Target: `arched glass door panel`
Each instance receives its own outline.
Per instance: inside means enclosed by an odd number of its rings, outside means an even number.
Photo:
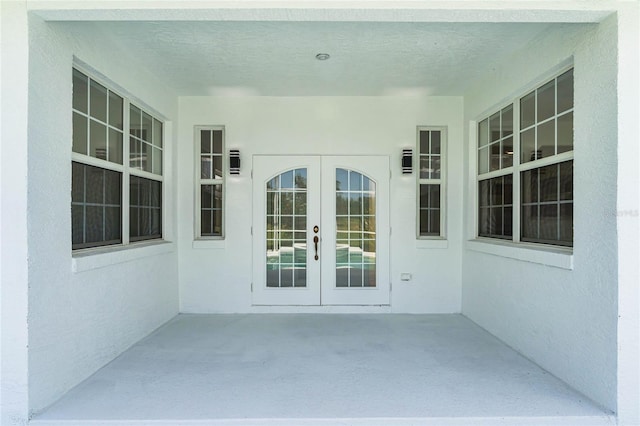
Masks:
[[[266,182],[266,286],[271,288],[286,287],[306,287],[307,281],[307,168],[300,168],[284,172]]]
[[[376,183],[368,177],[356,171],[340,168],[336,168],[336,287],[376,287],[376,218],[375,214],[376,196]]]

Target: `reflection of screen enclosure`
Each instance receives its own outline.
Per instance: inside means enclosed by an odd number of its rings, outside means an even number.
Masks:
[[[375,215],[376,185],[371,179],[357,172],[338,168],[336,172],[336,287],[376,287],[376,226]]]

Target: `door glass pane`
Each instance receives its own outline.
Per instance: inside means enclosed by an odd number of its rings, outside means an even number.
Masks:
[[[265,184],[266,204],[266,285],[273,288],[296,287],[306,287],[307,249],[307,209],[306,169],[295,169],[283,173],[271,179]]]
[[[363,287],[376,287],[376,232],[375,209],[376,187],[375,182],[364,175],[355,171],[337,168],[336,173],[336,182],[349,182],[348,188],[338,184],[336,191],[336,287],[342,288]],[[348,205],[341,204],[341,200],[348,201]]]

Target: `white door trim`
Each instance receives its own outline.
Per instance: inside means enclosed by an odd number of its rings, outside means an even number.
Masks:
[[[390,242],[389,169],[389,156],[335,156],[253,155],[253,206],[252,221],[253,228],[252,251],[253,257],[252,306],[357,306],[390,306],[390,259],[389,246]],[[266,287],[267,266],[266,182],[284,172],[300,168],[307,168],[306,287]],[[375,209],[376,234],[374,255],[376,287],[355,287],[336,288],[336,172],[337,168],[354,171],[368,177],[376,184]],[[319,260],[315,260],[313,227],[319,225]]]

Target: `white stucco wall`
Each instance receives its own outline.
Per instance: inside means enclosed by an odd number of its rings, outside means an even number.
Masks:
[[[525,94],[525,87],[573,56],[575,81],[574,233],[573,270],[564,269],[470,250],[472,243],[467,243],[463,255],[463,313],[519,351],[608,409],[616,410],[616,361],[617,290],[616,169],[617,165],[616,32],[616,17],[611,17],[595,28],[573,31],[550,31],[507,63],[496,67],[497,72],[465,96],[465,121],[477,120],[483,112],[507,98]],[[467,238],[474,238],[473,217],[476,208],[473,202],[475,187],[472,175],[467,177],[465,233]],[[474,142],[471,137],[472,146],[467,152],[467,162]]]
[[[615,217],[615,160],[611,150],[597,151],[615,145],[614,85],[608,79],[616,71],[610,23],[583,41],[553,37],[538,47],[538,57],[523,55],[506,66],[466,98],[465,123],[576,52],[576,84],[584,88],[581,97],[603,97],[575,115],[588,124],[580,131],[596,149],[576,152],[577,173],[583,175],[575,188],[594,220],[578,215],[575,229],[583,234],[583,248],[576,247],[573,272],[468,251],[464,251],[463,288],[463,312],[549,370],[609,408],[615,408],[615,358],[618,362],[618,409],[621,424],[638,424],[638,215],[638,127],[638,4],[628,0],[624,6],[610,2],[528,2],[524,6],[511,1],[477,2],[462,11],[458,2],[449,1],[435,5],[415,1],[416,10],[396,11],[394,2],[383,2],[389,13],[360,9],[328,11],[320,1],[295,10],[299,17],[366,19],[377,17],[393,20],[497,21],[543,20],[589,21],[601,15],[603,9],[627,9],[623,38],[631,36],[617,91],[625,105],[618,104],[620,129],[618,171],[618,212],[630,212]],[[2,35],[2,125],[0,217],[1,301],[1,424],[26,424],[27,390],[31,385],[32,409],[45,405],[177,310],[175,291],[166,277],[177,277],[173,252],[72,275],[69,236],[69,148],[70,124],[70,59],[72,52],[173,120],[177,109],[153,77],[108,47],[104,40],[92,47],[97,35],[89,35],[85,44],[36,23],[30,69],[37,71],[37,79],[28,74],[27,1],[1,1]],[[232,257],[251,240],[243,228],[250,220],[247,212],[235,209],[237,243],[222,249],[192,250],[193,192],[192,151],[179,155],[180,168],[187,167],[179,182],[180,239],[183,309],[195,312],[248,310],[249,297],[244,288],[249,268]],[[438,265],[431,251],[407,249],[392,270],[395,294],[408,310],[435,312],[446,306],[459,306],[460,285],[445,286],[433,275],[462,263]],[[183,99],[180,118],[190,122],[180,127],[179,145],[192,149],[192,124],[227,124],[228,146],[242,149],[244,166],[264,138],[260,133],[265,120],[251,116],[240,116],[241,104],[229,110],[225,99]],[[119,8],[130,8],[128,19],[166,18],[156,2],[35,2],[50,9],[50,16],[93,18],[124,17]],[[399,149],[415,137],[404,132],[418,124],[438,124],[439,112],[427,101],[414,109],[430,113],[415,120],[394,109],[389,115],[407,123],[396,126],[388,150],[397,165]],[[175,4],[180,16],[226,18],[228,12],[245,19],[292,19],[291,9],[264,12],[187,9],[184,4]],[[449,219],[449,250],[469,235],[469,217],[465,217],[465,233],[455,237],[455,215],[474,210],[459,193]],[[398,272],[414,265],[423,252],[434,259],[412,283],[398,283]],[[46,124],[42,129],[32,117],[29,129],[29,195],[27,199],[27,99],[31,105],[28,113],[40,115]],[[250,186],[245,174],[229,185],[246,204]],[[450,187],[468,165],[468,161],[449,165]],[[589,167],[608,172],[602,181],[585,176]],[[253,122],[251,137],[241,138],[233,133]],[[616,348],[615,303],[620,307],[619,340]],[[33,266],[27,267],[27,200],[29,205],[29,255]],[[414,183],[394,186],[408,199]],[[613,235],[616,218],[619,231],[617,260]],[[230,261],[235,266],[219,276],[218,266]],[[413,217],[401,226],[405,236],[413,229]],[[27,338],[27,291],[32,311]],[[76,13],[77,7],[96,8],[93,14]],[[455,137],[450,126],[450,154]],[[460,128],[457,140],[468,140]],[[27,366],[27,342],[32,355]],[[268,105],[255,109],[268,114]],[[616,273],[621,291],[616,295]],[[597,165],[601,154],[606,165]],[[257,99],[242,102],[259,105]],[[49,226],[37,229],[38,221]]]
[[[29,404],[31,411],[40,410],[137,341],[178,313],[177,257],[173,243],[159,248],[130,248],[115,261],[108,254],[86,256],[75,261],[78,272],[74,272],[71,245],[70,189],[71,185],[71,139],[72,63],[74,55],[172,121],[177,115],[177,98],[147,70],[142,69],[136,61],[114,48],[105,37],[76,24],[46,23],[32,15],[29,22],[30,49],[29,54],[28,190],[29,302]],[[171,164],[167,174],[165,203],[173,205]],[[165,230],[171,238],[175,217],[169,208]],[[166,144],[169,159],[174,139],[169,123]]]
[[[390,183],[391,225],[391,279],[393,284],[391,308],[394,312],[460,312],[461,193],[462,189],[462,98],[394,97],[295,97],[285,98],[259,97],[184,97],[180,99],[178,165],[181,172],[178,185],[180,280],[181,312],[251,312],[251,234],[252,191],[250,175],[253,154],[355,154],[390,155],[392,176]],[[226,239],[207,248],[193,248],[194,186],[194,125],[226,125],[226,148],[240,149],[242,158],[242,174],[238,177],[228,177],[226,187]],[[448,126],[448,246],[444,248],[417,248],[439,246],[443,244],[416,243],[415,232],[416,200],[416,175],[402,176],[400,169],[401,148],[416,147],[416,129],[418,125]],[[400,281],[400,272],[413,273],[413,281]]]
[[[618,369],[617,379],[618,391],[617,411],[619,424],[624,425],[640,424],[640,285],[640,225],[640,145],[637,140],[640,133],[640,60],[640,4],[636,2],[628,2],[618,10],[618,72],[617,76],[618,114],[618,189],[617,193],[618,251]]]
[[[27,217],[27,142],[28,50],[28,31],[26,5],[22,3],[0,2],[0,52],[2,64],[0,68],[0,100],[1,104],[0,127],[0,293],[0,424],[25,424],[28,410],[28,335],[27,318],[28,312]]]

